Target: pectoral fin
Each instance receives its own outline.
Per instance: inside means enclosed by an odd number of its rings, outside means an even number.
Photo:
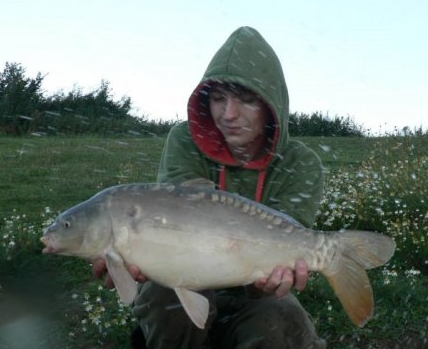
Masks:
[[[183,288],[175,287],[174,290],[176,293],[186,312],[194,324],[199,328],[203,329],[205,326],[209,311],[209,302],[207,298],[200,294],[196,292]]]
[[[106,262],[108,271],[113,281],[120,298],[124,303],[129,305],[133,302],[135,297],[137,293],[137,284],[128,271],[121,256],[113,250],[111,250],[106,253]]]

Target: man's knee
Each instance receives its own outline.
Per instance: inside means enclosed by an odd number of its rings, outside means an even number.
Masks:
[[[292,294],[282,299],[274,297],[270,297],[249,301],[243,309],[239,312],[239,316],[231,320],[226,326],[231,326],[225,330],[229,343],[238,343],[237,348],[247,349],[258,348],[282,348],[305,349],[325,349],[325,341],[318,337],[314,326],[310,319],[308,314]],[[223,342],[227,348],[228,343]]]

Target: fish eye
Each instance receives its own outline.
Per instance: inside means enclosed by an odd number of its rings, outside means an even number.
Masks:
[[[69,229],[71,226],[71,222],[69,221],[65,221],[63,222],[63,226],[65,229]]]

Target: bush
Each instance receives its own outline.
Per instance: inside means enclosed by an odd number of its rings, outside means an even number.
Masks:
[[[96,89],[83,95],[82,89],[76,86],[66,96],[62,91],[46,98],[43,105],[43,109],[59,113],[64,112],[72,112],[78,115],[85,115],[87,118],[95,120],[102,118],[120,119],[123,120],[131,116],[130,113],[132,106],[132,100],[128,97],[124,96],[118,101],[114,101],[112,95],[113,95],[112,90],[108,81],[102,79],[100,86]]]
[[[4,133],[21,134],[25,132],[25,124],[32,118],[28,116],[39,109],[43,101],[42,84],[44,78],[39,71],[35,78],[29,78],[25,76],[26,72],[24,68],[19,63],[10,63],[6,62],[5,69],[0,75],[0,113],[1,127]]]
[[[428,176],[428,135],[411,135],[409,136],[390,136],[375,144],[370,156],[356,171],[338,170],[329,174],[324,196],[317,221],[317,228],[328,230],[343,228],[369,230],[383,232],[393,237],[398,245],[395,260],[405,268],[414,268],[428,274],[428,244],[427,240],[428,232],[428,189],[426,183]]]
[[[294,113],[290,115],[289,126],[289,132],[291,136],[299,137],[302,136],[323,136],[327,137],[336,136],[363,136],[363,131],[361,127],[356,125],[354,121],[349,117],[346,118],[337,116],[333,119],[328,116],[324,116],[320,113],[317,112],[310,115]]]
[[[6,67],[0,75],[0,133],[16,135],[31,134],[35,135],[58,134],[101,134],[105,135],[112,134],[161,135],[166,134],[175,123],[174,121],[147,121],[144,116],[140,117],[131,114],[132,102],[129,97],[123,96],[118,100],[114,100],[112,90],[108,81],[102,80],[100,86],[92,91],[84,94],[82,88],[75,86],[72,91],[66,94],[61,91],[50,96],[44,96],[42,92],[42,84],[44,77],[40,72],[35,78],[27,78],[25,70],[19,63],[6,63]]]

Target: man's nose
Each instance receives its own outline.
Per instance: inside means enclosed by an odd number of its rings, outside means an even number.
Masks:
[[[240,106],[239,102],[236,98],[230,97],[226,99],[226,102],[223,114],[223,119],[227,120],[231,120],[236,119],[239,115],[240,110]]]

